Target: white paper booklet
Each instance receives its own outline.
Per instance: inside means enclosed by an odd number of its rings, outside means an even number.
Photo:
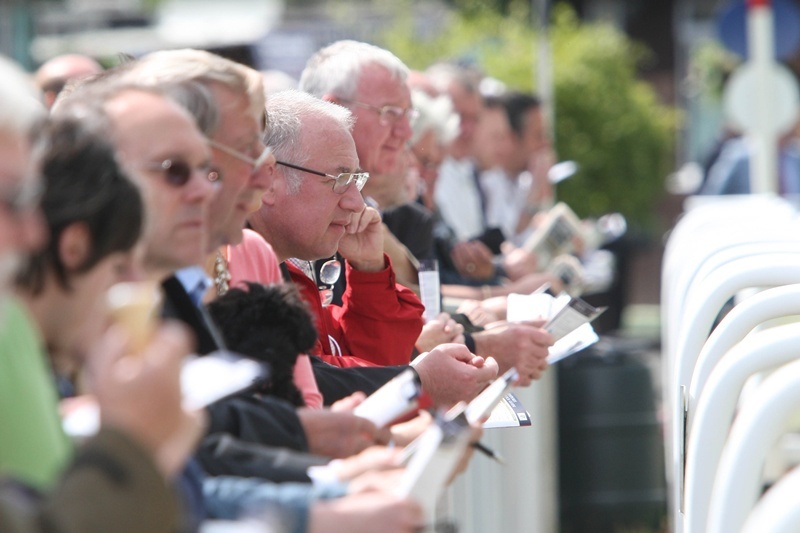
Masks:
[[[512,392],[507,392],[500,402],[493,409],[488,419],[483,425],[483,429],[495,428],[520,427],[531,426],[531,421],[530,414],[526,409],[517,396]]]
[[[501,376],[496,379],[472,400],[467,406],[465,410],[465,415],[469,424],[476,424],[483,418],[489,415],[502,400],[504,396],[510,388],[513,382],[517,380],[519,376],[515,368],[511,368]]]
[[[436,507],[459,461],[469,444],[470,432],[469,424],[464,413],[464,405],[460,404],[444,415],[437,415],[428,429],[406,448],[411,450],[405,472],[397,489],[399,496],[411,497],[423,507],[428,530],[433,531],[436,518]]]
[[[561,293],[557,298],[545,292],[538,292],[527,295],[513,294],[508,295],[508,304],[507,317],[509,321],[516,322],[538,320],[546,320],[544,327],[554,336],[556,342],[549,350],[548,362],[552,364],[597,342],[599,338],[591,325],[591,321],[605,311],[606,307],[596,308],[579,298],[573,297],[566,293]]]
[[[583,241],[585,237],[581,221],[571,209],[565,203],[561,202],[550,209],[545,219],[521,247],[537,256],[541,267],[546,268],[553,259],[560,254],[573,252],[575,241]]]
[[[418,375],[413,369],[407,369],[388,382],[368,397],[354,409],[353,413],[357,416],[368,419],[378,427],[384,427],[394,420],[416,408],[421,391],[421,386]]]

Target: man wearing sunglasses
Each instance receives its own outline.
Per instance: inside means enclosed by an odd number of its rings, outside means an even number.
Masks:
[[[148,220],[144,236],[146,244],[144,262],[148,277],[155,281],[161,281],[178,269],[202,261],[208,250],[208,210],[212,197],[219,186],[219,173],[211,168],[209,147],[191,115],[161,91],[114,82],[106,83],[90,83],[74,91],[56,104],[53,114],[80,117],[86,107],[102,107],[101,113],[108,117],[112,139],[122,164],[141,188],[148,211]]]
[[[61,430],[50,369],[43,358],[44,341],[39,338],[30,318],[16,300],[4,294],[0,301],[3,311],[0,346],[0,419],[3,430],[3,442],[0,446],[0,530],[11,533],[63,530],[81,531],[160,532],[176,531],[179,520],[177,503],[167,483],[191,449],[201,425],[180,406],[179,377],[180,362],[188,350],[188,335],[174,328],[162,328],[134,361],[130,359],[130,345],[112,331],[95,348],[91,357],[93,380],[104,382],[97,395],[102,408],[100,433],[86,441],[74,455]],[[36,158],[30,129],[43,115],[34,108],[40,106],[23,73],[8,61],[0,57],[0,76],[5,81],[0,88],[0,183],[3,193],[0,221],[0,256],[6,265],[43,247],[45,231],[37,197]],[[58,251],[71,257],[92,252],[88,246],[60,246]],[[7,291],[9,278],[0,279],[0,289]],[[77,234],[87,236],[89,229],[77,228]]]
[[[246,215],[261,206],[261,198],[275,170],[274,158],[261,139],[265,114],[264,99],[260,74],[249,68],[207,52],[195,50],[175,50],[152,53],[125,68],[118,77],[123,81],[163,85],[198,85],[209,92],[218,112],[214,120],[205,116],[199,106],[189,106],[199,124],[203,124],[212,150],[212,165],[217,173],[219,188],[211,202],[209,223],[211,261],[216,259],[220,245],[242,242]],[[241,398],[230,398],[210,407],[210,432],[226,432],[241,436],[246,434],[261,443],[325,455],[344,456],[357,451],[374,441],[365,441],[364,435],[374,436],[375,428],[364,427],[364,420],[347,413],[320,414],[322,411],[300,410],[295,414],[293,406],[284,406],[279,401],[263,398],[256,402]],[[224,347],[224,340],[202,308],[203,296],[192,291],[198,282],[208,278],[198,262],[192,265],[183,264],[176,276],[171,276],[163,283],[169,307],[168,314],[187,323],[195,333],[198,341],[198,353],[204,354]],[[370,380],[374,389],[394,375],[387,373]],[[308,379],[317,387],[307,358]],[[346,439],[331,438],[331,433],[348,434]],[[216,293],[217,287],[212,286],[209,292]],[[253,277],[252,281],[267,282]]]

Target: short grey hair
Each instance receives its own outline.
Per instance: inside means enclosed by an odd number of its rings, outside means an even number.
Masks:
[[[30,137],[46,117],[46,111],[41,100],[41,94],[36,87],[32,78],[23,71],[16,63],[0,55],[0,77],[3,81],[0,86],[0,133],[21,137]]]
[[[173,85],[191,81],[203,84],[218,83],[239,94],[245,95],[248,99],[252,116],[263,116],[265,103],[264,87],[261,74],[256,70],[209,52],[195,49],[158,51],[148,54],[132,63],[129,72],[137,82],[149,85]]]
[[[436,63],[426,69],[425,74],[428,78],[436,90],[443,93],[449,93],[451,85],[457,85],[463,89],[468,93],[479,93],[479,87],[482,76],[476,69],[457,65],[452,63]]]
[[[306,148],[302,144],[303,127],[311,127],[318,120],[331,120],[348,132],[352,131],[355,120],[350,111],[344,107],[320,99],[298,90],[289,90],[271,94],[267,104],[267,111],[270,118],[270,126],[264,136],[264,144],[272,148],[275,157],[280,160],[302,165],[310,159]],[[278,170],[284,172],[290,194],[294,194],[299,190],[301,178],[298,171],[280,165]]]
[[[130,90],[138,90],[155,94],[165,97],[182,107],[194,118],[197,127],[205,136],[210,137],[216,129],[219,123],[218,108],[211,92],[200,80],[182,79],[177,78],[162,82],[155,82],[153,77],[138,76],[138,63],[133,61],[105,71],[94,76],[78,80],[67,85],[53,105],[53,114],[59,114],[63,108],[71,109],[70,113],[74,114],[80,110],[92,105],[104,106],[107,102],[123,92]]]
[[[393,78],[405,82],[408,75],[408,67],[396,56],[387,50],[367,43],[342,39],[318,51],[309,59],[300,79],[299,89],[320,98],[329,93],[343,99],[355,98],[360,77],[366,67],[377,64],[389,71]]]
[[[452,101],[447,95],[443,94],[433,97],[424,91],[415,89],[411,91],[412,106],[420,113],[412,125],[413,135],[408,144],[414,145],[429,131],[433,131],[438,143],[442,145],[448,145],[458,136],[459,130],[460,118],[454,109]]]

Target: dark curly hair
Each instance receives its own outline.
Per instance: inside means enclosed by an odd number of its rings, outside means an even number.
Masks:
[[[82,121],[74,118],[52,118],[45,127],[44,132],[47,146],[42,163],[42,178],[44,190],[40,206],[48,228],[48,243],[43,250],[31,256],[25,269],[18,276],[17,284],[33,294],[38,294],[43,290],[46,272],[51,270],[62,289],[71,290],[70,277],[90,270],[111,253],[129,251],[140,239],[144,222],[144,204],[138,188],[129,178],[117,161],[114,149],[108,140],[103,116],[95,116]],[[82,223],[88,228],[91,240],[91,249],[83,264],[70,272],[62,262],[59,253],[59,237],[66,228],[75,223]]]
[[[317,334],[312,317],[293,284],[282,284],[267,286],[257,283],[247,282],[246,289],[234,288],[209,304],[208,309],[214,321],[219,327],[230,350],[255,359],[268,362],[271,366],[271,378],[267,389],[263,391],[275,396],[283,398],[298,406],[306,405],[293,380],[293,369],[298,355],[309,351],[315,345]]]

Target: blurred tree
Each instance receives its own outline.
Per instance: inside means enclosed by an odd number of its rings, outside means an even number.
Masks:
[[[564,4],[553,8],[550,35],[554,67],[555,123],[555,142],[560,160],[575,160],[582,168],[573,178],[559,185],[558,195],[581,216],[598,216],[615,210],[623,213],[634,228],[654,229],[656,204],[664,189],[664,179],[673,169],[674,132],[679,118],[676,110],[660,103],[652,87],[636,78],[636,68],[647,56],[647,51],[608,24],[580,22],[573,9]],[[383,44],[392,50],[412,68],[424,69],[434,61],[445,60],[472,63],[512,88],[531,92],[535,79],[536,34],[530,25],[528,5],[508,1],[508,15],[487,9],[478,17],[458,12],[441,28],[414,27],[409,15],[385,35]]]
[[[462,16],[469,18],[479,17],[488,13],[500,14],[506,16],[512,13],[518,14],[529,9],[530,0],[447,0],[447,3],[460,12]]]

